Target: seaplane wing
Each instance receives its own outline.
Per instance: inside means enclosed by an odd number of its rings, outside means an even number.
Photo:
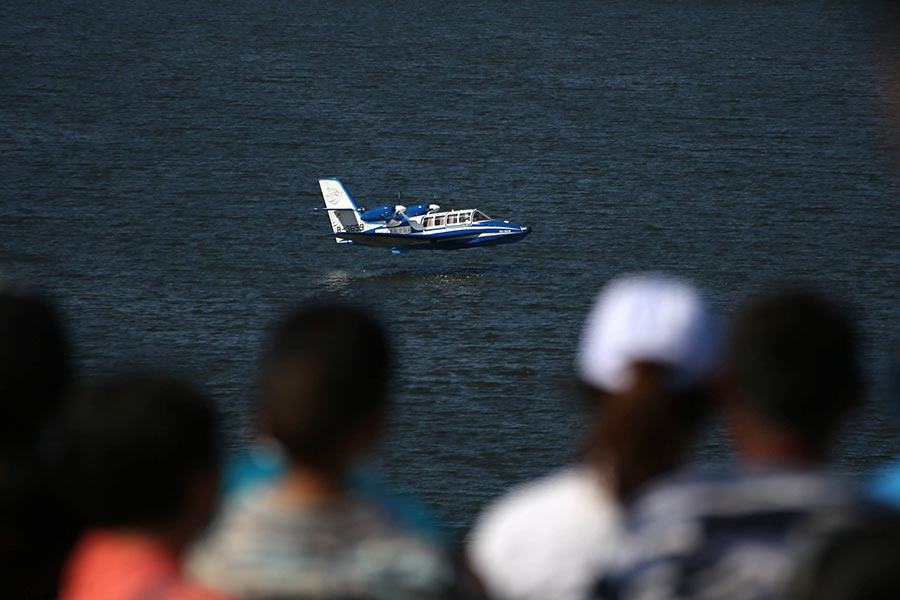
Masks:
[[[437,204],[421,204],[409,207],[401,205],[388,205],[368,210],[360,208],[338,179],[320,179],[319,183],[326,207],[314,209],[327,212],[332,226],[333,236],[338,243],[390,247],[394,252],[401,253],[415,249],[450,249],[510,243],[520,240],[531,232],[531,228],[493,219],[476,209],[442,211]]]

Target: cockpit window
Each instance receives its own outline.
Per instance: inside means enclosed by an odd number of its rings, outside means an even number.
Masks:
[[[476,222],[486,221],[490,220],[490,218],[482,212],[480,210],[476,210],[473,214],[473,221]]]

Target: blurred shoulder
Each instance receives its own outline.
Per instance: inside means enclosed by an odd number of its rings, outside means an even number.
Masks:
[[[530,530],[537,524],[533,520],[544,515],[553,516],[560,520],[575,519],[606,520],[616,518],[618,512],[615,502],[601,478],[588,467],[580,465],[574,465],[551,473],[540,478],[517,486],[488,506],[477,522],[474,532],[476,536],[498,529],[514,528],[520,526]]]
[[[467,541],[466,555],[472,569],[493,596],[508,598],[579,598],[585,596],[592,577],[604,570],[611,560],[619,530],[619,509],[610,492],[598,475],[588,467],[573,466],[516,487],[489,507],[478,520]]]

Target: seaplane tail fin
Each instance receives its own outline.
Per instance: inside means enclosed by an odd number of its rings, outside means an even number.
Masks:
[[[335,179],[320,179],[319,183],[334,234],[345,232],[362,232],[364,228],[359,212],[358,206],[339,180]],[[337,237],[336,242],[341,243],[351,243],[350,241]]]

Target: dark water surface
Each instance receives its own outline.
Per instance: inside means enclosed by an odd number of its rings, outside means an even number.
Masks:
[[[566,386],[580,325],[594,294],[607,279],[625,271],[665,268],[701,282],[724,314],[760,283],[774,279],[808,278],[846,297],[859,313],[871,381],[869,406],[847,428],[839,466],[862,477],[900,448],[894,422],[881,406],[883,366],[900,322],[900,183],[881,121],[876,58],[864,15],[854,8],[822,2],[395,2],[191,1],[13,2],[0,7],[0,268],[27,276],[59,297],[70,322],[83,374],[103,373],[128,360],[173,365],[195,374],[228,415],[233,444],[250,414],[256,359],[265,328],[279,310],[313,294],[329,293],[374,304],[394,337],[400,357],[391,434],[383,448],[390,477],[425,497],[460,531],[486,502],[510,484],[536,475],[570,458],[581,418]],[[532,236],[514,246],[398,256],[379,249],[339,247],[327,238],[328,220],[310,210],[320,204],[318,177],[339,177],[363,205],[436,200],[447,208],[477,207],[491,215],[535,227]],[[705,462],[722,463],[728,450],[714,437],[700,449]]]

